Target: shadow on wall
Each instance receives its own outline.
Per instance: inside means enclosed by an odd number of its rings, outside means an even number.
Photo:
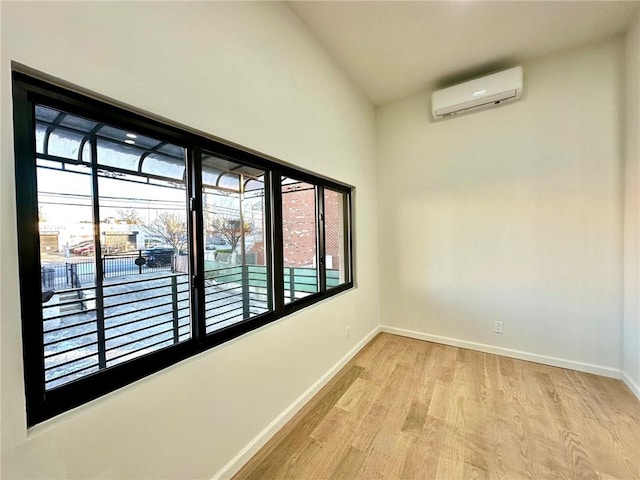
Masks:
[[[568,355],[579,360],[614,366],[615,362],[606,360],[611,354],[612,339],[598,340],[615,335],[615,328],[603,336],[601,329],[602,319],[615,318],[619,306],[618,275],[610,232],[603,230],[601,218],[608,216],[607,203],[594,196],[587,201],[569,189],[560,196],[546,197],[511,184],[500,188],[479,188],[435,190],[408,198],[389,221],[392,225],[387,234],[398,251],[387,253],[383,274],[388,298],[394,299],[387,318],[399,318],[402,327],[422,332],[560,357]],[[504,323],[504,335],[497,335],[492,332],[496,320]]]

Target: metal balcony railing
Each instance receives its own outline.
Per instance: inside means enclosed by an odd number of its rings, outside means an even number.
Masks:
[[[42,276],[42,285],[43,289],[61,290],[67,288],[75,288],[73,278],[76,274],[81,285],[95,284],[95,265],[93,260],[78,262],[69,262],[62,264],[53,264],[43,265],[41,270]],[[146,262],[146,258],[141,253],[123,255],[105,256],[100,259],[102,263],[103,278],[117,278],[132,275],[138,275],[153,272],[173,271],[173,265],[169,261],[165,264],[155,263],[151,265]],[[145,264],[136,264],[136,259],[145,258]]]
[[[222,268],[205,270],[206,281],[205,290],[205,310],[206,328],[207,334],[211,332],[239,321],[269,311],[269,300],[267,270],[266,266],[248,265],[238,265]]]
[[[94,277],[73,264],[61,265],[64,274],[55,276],[53,282],[42,280],[50,286],[63,285],[43,306],[46,389],[51,389],[95,372],[191,338],[189,287],[188,274],[171,272],[171,266],[138,274],[139,269],[119,278],[105,278],[100,287],[96,287]],[[205,319],[207,334],[270,310],[267,267],[255,265],[237,265],[206,270],[205,293]],[[285,295],[288,302],[317,291],[316,268],[285,268]],[[328,287],[338,285],[338,274],[334,271],[327,271]],[[96,297],[96,291],[101,288],[103,295]]]
[[[45,380],[47,390],[94,372],[190,338],[188,275],[182,274],[171,274],[164,276],[105,283],[102,288],[103,294],[101,298],[96,298],[96,287],[92,286],[56,291],[56,295],[43,306],[45,361]]]

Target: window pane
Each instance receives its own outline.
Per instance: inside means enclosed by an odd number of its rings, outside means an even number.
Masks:
[[[51,131],[46,144],[47,149],[46,154],[73,160],[80,160],[79,155],[83,140],[86,137],[82,134],[60,128],[56,128]],[[46,137],[46,135],[43,135],[43,142]],[[36,132],[38,134],[38,128]]]
[[[189,296],[189,263],[185,254],[187,239],[185,186],[181,178],[169,181],[153,180],[154,184],[136,169],[140,156],[132,152],[145,151],[134,146],[98,139],[98,198],[93,189],[92,169],[87,165],[75,165],[60,161],[37,159],[39,230],[41,252],[42,306],[44,324],[45,388],[49,390],[98,371],[191,338]],[[96,123],[47,108],[43,115],[74,127],[96,128]],[[68,132],[59,126],[50,136],[49,146],[65,144],[55,139],[57,131]],[[69,158],[68,152],[75,153],[70,142],[65,142],[69,149],[55,154]],[[112,171],[109,167],[135,171],[130,175]],[[90,142],[85,142],[86,160],[90,161]],[[93,204],[97,204],[99,223],[95,223]],[[100,251],[96,253],[96,233],[99,239]],[[160,144],[149,139],[148,144]]]
[[[77,130],[77,131],[87,133],[93,130],[98,124],[95,122],[79,117],[67,114],[60,122],[60,125],[68,127]]]
[[[139,175],[145,180],[147,176],[159,177],[184,182],[185,168],[185,152],[183,148],[126,130],[116,128],[103,124],[97,133],[98,163],[102,165],[130,171]]]
[[[282,186],[283,248],[284,265],[285,303],[289,303],[318,291],[317,248],[316,221],[316,199],[315,186],[311,184],[284,177],[282,177]]]
[[[325,222],[325,245],[326,285],[327,289],[335,287],[348,281],[347,275],[348,253],[347,237],[345,234],[345,229],[346,195],[329,189],[324,189],[324,196]]]
[[[152,153],[143,159],[141,168],[142,172],[164,177],[176,179],[180,181],[184,181],[185,167],[184,158],[178,158],[156,153]]]
[[[43,154],[44,152],[45,135],[48,127],[40,122],[36,122],[36,127],[35,133],[36,139],[36,152],[39,154]]]
[[[98,130],[97,135],[102,138],[112,140],[113,142],[145,149],[153,149],[162,145],[164,143],[156,139],[126,130],[106,125],[104,125]]]
[[[210,333],[271,310],[272,303],[269,285],[270,269],[265,249],[265,201],[264,172],[205,154],[202,161],[202,175],[203,189],[202,193],[205,257],[205,308],[206,332]]]
[[[184,184],[179,182],[163,185],[142,184],[124,179],[100,176],[99,181],[100,235],[102,254],[99,260],[103,268],[104,322],[106,357],[106,367],[111,366],[186,340],[191,337],[189,298],[189,264],[187,253],[186,194]]]
[[[76,171],[72,172],[42,167],[37,168],[39,232],[42,284],[42,302],[45,366],[45,388],[50,389],[97,371],[99,367],[98,356],[98,326],[96,304],[95,262],[92,256],[93,246],[92,202],[90,168],[80,165]]]
[[[65,116],[66,114],[54,109],[39,105],[35,105],[35,113],[36,119],[44,122],[51,123],[55,122],[56,120]]]
[[[73,160],[79,160],[80,150],[88,138],[88,133],[96,127],[98,123],[50,108],[37,105],[35,109],[36,125],[36,153],[52,155]],[[83,150],[84,161],[89,162],[91,158]]]
[[[144,151],[135,147],[128,145],[114,142],[100,138],[97,139],[98,163],[102,166],[107,166],[137,172],[140,158]]]

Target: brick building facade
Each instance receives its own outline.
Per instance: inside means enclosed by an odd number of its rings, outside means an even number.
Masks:
[[[283,185],[282,190],[283,220],[284,265],[288,267],[308,267],[316,265],[316,215],[315,192],[313,185],[301,183]],[[325,212],[326,226],[325,231],[326,253],[329,258],[327,267],[335,270],[341,269],[342,251],[343,226],[342,217],[342,195],[328,190],[325,193]]]

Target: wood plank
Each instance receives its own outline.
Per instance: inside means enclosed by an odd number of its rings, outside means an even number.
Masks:
[[[363,480],[386,479],[539,479],[560,478],[589,479],[640,479],[640,403],[620,381],[543,365],[380,333],[238,472],[234,479]]]

